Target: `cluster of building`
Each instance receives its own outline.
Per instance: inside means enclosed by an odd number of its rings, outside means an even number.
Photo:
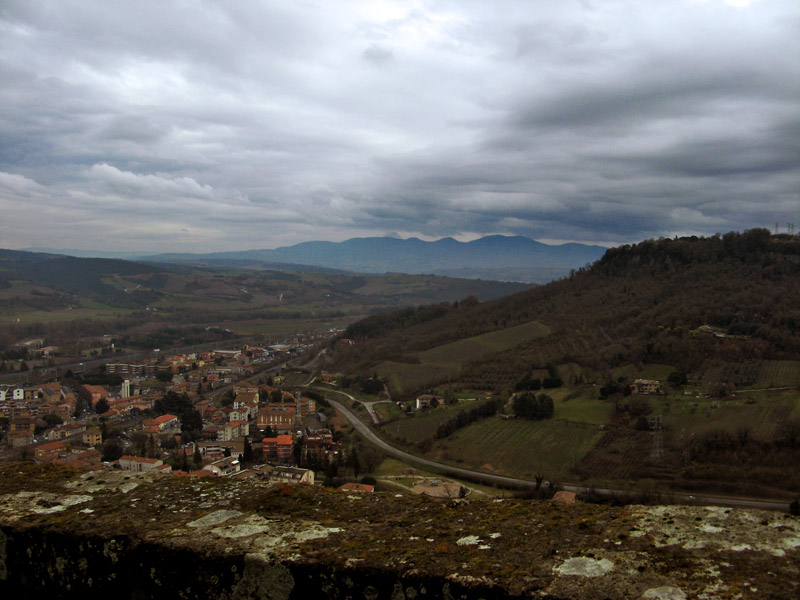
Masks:
[[[11,448],[23,447],[34,443],[34,434],[37,428],[43,429],[47,423],[41,418],[45,415],[55,415],[63,423],[68,424],[73,422],[77,400],[75,393],[67,387],[57,383],[49,383],[44,385],[27,387],[7,386],[0,387],[0,418],[8,419],[9,424],[6,445]],[[59,438],[64,436],[66,429],[58,432]]]
[[[258,372],[258,364],[284,348],[244,348],[240,350],[219,350],[182,355],[163,355],[147,360],[133,362],[113,361],[105,364],[106,373],[119,375],[124,378],[120,386],[86,384],[73,391],[57,382],[31,387],[8,387],[0,389],[0,416],[10,419],[6,445],[14,449],[38,443],[29,450],[36,462],[72,463],[76,466],[101,466],[101,454],[97,449],[104,442],[100,430],[87,424],[95,421],[93,415],[101,411],[100,420],[112,426],[123,421],[136,423],[126,432],[146,435],[148,457],[125,455],[109,466],[131,471],[152,471],[197,476],[251,476],[253,469],[241,469],[241,458],[248,443],[261,449],[266,464],[257,475],[285,483],[313,482],[313,472],[293,466],[301,459],[321,464],[331,460],[343,461],[345,449],[333,439],[330,429],[304,429],[304,419],[316,416],[316,401],[301,394],[283,391],[271,385],[252,383],[247,376]],[[139,415],[153,409],[157,401],[170,391],[186,395],[202,419],[201,437],[188,445],[181,438],[181,423],[177,415],[171,414],[140,420]],[[170,455],[160,447],[171,437],[187,457],[184,467],[199,453],[205,466],[196,470],[175,471],[164,461]],[[226,384],[232,384],[232,390],[221,399],[209,399],[203,394]],[[82,397],[91,408],[91,416],[76,420],[76,405]],[[41,418],[45,415],[57,415],[62,423],[49,428]],[[168,384],[153,385],[154,377]]]

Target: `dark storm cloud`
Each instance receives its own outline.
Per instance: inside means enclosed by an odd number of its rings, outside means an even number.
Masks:
[[[616,243],[678,233],[711,233],[797,220],[800,183],[800,63],[800,11],[791,1],[701,0],[584,3],[372,2],[343,4],[102,2],[17,2],[0,4],[0,246],[39,245],[79,247],[204,251],[284,245],[310,239],[341,239],[358,235],[476,236],[495,233],[530,235],[537,238]]]

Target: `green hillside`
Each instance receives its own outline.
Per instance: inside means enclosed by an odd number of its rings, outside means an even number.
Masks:
[[[236,335],[339,329],[369,314],[433,302],[455,302],[470,295],[489,300],[530,287],[526,284],[459,279],[430,275],[369,275],[317,270],[306,272],[236,265],[215,266],[160,263],[156,265],[112,259],[79,258],[49,254],[0,250],[0,352],[23,339],[45,336],[49,345],[71,345],[83,338],[113,333],[119,345],[138,347],[162,347],[190,339],[218,340],[221,330]]]
[[[665,364],[687,373],[710,366],[714,362],[738,362],[747,358],[792,360],[800,354],[800,236],[772,235],[764,229],[721,236],[650,241],[609,250],[600,261],[568,278],[491,302],[455,307],[438,305],[370,317],[349,327],[344,336],[358,340],[356,345],[337,349],[336,364],[358,371],[394,357],[415,355],[452,342],[491,332],[507,332],[510,347],[479,359],[462,361],[462,380],[470,385],[496,389],[513,385],[525,371],[553,364],[575,363],[601,374],[625,365]],[[512,344],[517,326],[536,321],[550,329],[547,336]]]
[[[800,370],[800,238],[758,230],[713,237],[649,241],[608,251],[600,261],[566,279],[494,301],[430,306],[377,315],[351,325],[343,335],[355,341],[352,345],[334,344],[329,368],[384,376],[395,400],[411,400],[421,393],[487,395],[500,399],[504,413],[514,413],[514,392],[536,384],[533,393],[551,397],[553,417],[535,421],[488,416],[448,429],[440,429],[469,408],[461,404],[446,405],[388,419],[380,426],[389,438],[447,463],[531,478],[537,474],[560,481],[649,491],[674,489],[782,497],[800,493]],[[661,381],[659,395],[637,395],[629,389],[635,378]]]

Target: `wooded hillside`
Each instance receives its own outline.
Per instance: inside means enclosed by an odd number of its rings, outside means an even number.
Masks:
[[[747,358],[792,358],[800,355],[800,236],[772,235],[765,228],[708,237],[652,240],[608,250],[598,262],[561,280],[491,302],[430,305],[371,317],[350,326],[343,336],[357,340],[355,345],[336,348],[336,366],[353,370],[367,369],[383,360],[413,361],[416,353],[448,342],[537,320],[551,328],[551,334],[466,365],[461,380],[483,387],[510,385],[529,369],[551,364],[577,363],[600,372],[623,364],[660,363],[675,365],[685,372],[695,371],[711,360],[737,362]]]

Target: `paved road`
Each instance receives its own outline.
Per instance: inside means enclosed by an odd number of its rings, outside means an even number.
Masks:
[[[341,403],[329,398],[329,402],[346,417],[358,432],[370,442],[383,450],[388,454],[409,463],[421,465],[444,472],[455,477],[460,476],[468,480],[522,489],[535,489],[535,482],[528,480],[506,476],[490,474],[445,464],[416,456],[395,447],[380,438],[362,421],[354,413]],[[670,493],[670,498],[679,503],[694,503],[700,505],[714,505],[755,508],[788,511],[788,503],[748,498],[735,498],[711,495],[692,495],[680,493]],[[561,489],[578,493],[592,492],[606,496],[624,496],[630,494],[630,491],[601,488],[589,488],[581,486],[563,485]],[[351,398],[348,394],[343,394]]]
[[[347,393],[342,391],[316,388],[319,391],[330,393],[336,393],[345,396],[354,402],[359,402],[364,406],[371,417],[375,425],[379,424],[380,422],[377,415],[374,410],[374,405],[381,403],[388,403],[392,400],[382,400],[370,402],[362,401]],[[305,385],[304,386],[308,387],[308,381]]]

